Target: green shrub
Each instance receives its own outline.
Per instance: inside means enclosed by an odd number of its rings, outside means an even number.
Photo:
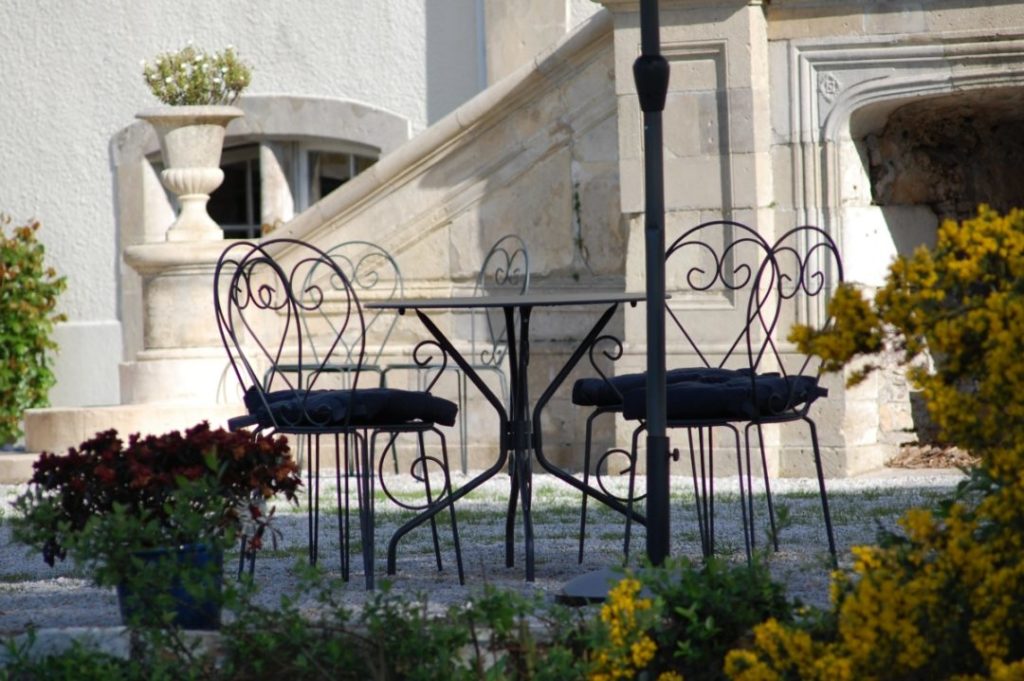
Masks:
[[[42,657],[33,657],[30,653],[30,646],[34,642],[30,639],[25,646],[8,644],[5,654],[7,662],[0,670],[0,679],[7,681],[35,681],[41,679],[56,681],[141,681],[154,677],[131,662],[92,649],[76,643],[67,650],[58,654]]]
[[[8,445],[22,436],[21,421],[24,409],[48,406],[48,391],[55,384],[51,353],[58,348],[51,337],[55,324],[65,320],[64,315],[55,312],[58,296],[66,288],[66,279],[44,264],[44,247],[35,237],[40,225],[36,220],[12,227],[12,218],[0,213],[0,443]]]
[[[1015,448],[1024,445],[1024,364],[1020,361],[1024,331],[1024,211],[1018,209],[1003,217],[982,205],[978,217],[959,224],[949,220],[940,227],[935,249],[919,248],[909,257],[899,257],[891,266],[886,283],[869,302],[853,285],[843,285],[830,303],[836,325],[821,333],[802,327],[795,330],[793,338],[805,350],[823,357],[830,369],[837,370],[862,357],[869,358],[867,366],[851,375],[854,382],[877,366],[871,360],[886,346],[901,351],[910,379],[922,390],[929,412],[939,426],[942,439],[981,456],[1003,447]],[[926,352],[931,360],[929,364],[914,361]]]
[[[273,605],[260,604],[258,592],[229,580],[223,585],[227,607],[237,615],[223,625],[218,645],[201,650],[173,626],[138,628],[131,661],[96,653],[73,679],[203,678],[212,681],[243,681],[288,678],[331,681],[363,681],[369,679],[416,681],[607,681],[641,678],[651,681],[722,679],[722,655],[732,644],[750,639],[750,626],[770,615],[790,620],[791,607],[764,568],[713,561],[703,564],[670,561],[668,567],[623,577],[601,607],[572,608],[490,587],[444,612],[431,611],[424,597],[407,599],[390,592],[386,582],[357,610],[346,605],[346,585],[304,565],[295,567],[303,577],[295,592]],[[44,659],[32,658],[30,646],[7,651],[8,666],[0,671],[0,678],[66,678],[54,670],[74,670],[84,653],[78,648]]]
[[[430,613],[425,600],[405,599],[390,592],[386,584],[356,613],[342,603],[345,585],[314,578],[298,592],[316,593],[317,606],[301,608],[293,598],[286,598],[275,607],[245,606],[236,621],[223,627],[224,643],[217,678],[235,680],[293,678],[332,680],[397,679],[416,681],[443,679],[450,681],[568,681],[586,678],[578,664],[581,646],[576,645],[583,625],[578,613],[506,592],[490,589],[463,605],[450,607],[445,613]]]
[[[659,670],[677,670],[688,681],[716,681],[724,678],[723,664],[726,653],[732,648],[748,639],[754,626],[768,618],[791,622],[795,608],[800,605],[787,599],[784,586],[772,580],[766,565],[758,559],[749,565],[732,565],[720,559],[712,558],[703,563],[693,563],[684,559],[668,562],[664,569],[652,570],[643,573],[643,580],[662,603],[663,619],[653,634],[659,650],[652,667]]]

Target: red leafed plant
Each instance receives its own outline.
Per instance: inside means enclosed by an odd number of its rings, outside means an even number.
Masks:
[[[189,543],[198,532],[205,539],[240,530],[244,519],[257,529],[250,533],[250,549],[257,549],[272,513],[261,510],[262,502],[279,495],[294,503],[301,480],[285,439],[212,429],[205,421],[183,432],[175,431],[157,436],[130,435],[126,445],[114,429],[101,432],[62,455],[43,453],[35,464],[28,491],[15,502],[19,515],[12,518],[17,539],[41,549],[48,565],[65,556],[67,546],[96,519],[117,516],[142,520],[139,544],[159,542]]]

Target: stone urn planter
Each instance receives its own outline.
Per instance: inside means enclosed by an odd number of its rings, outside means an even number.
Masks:
[[[179,198],[180,214],[167,231],[167,241],[219,240],[223,238],[223,230],[209,215],[206,208],[210,193],[222,184],[225,175],[219,166],[227,124],[245,113],[237,107],[222,105],[204,105],[200,106],[166,106],[141,111],[137,117],[150,123],[157,134],[165,166],[161,176],[163,184]]]

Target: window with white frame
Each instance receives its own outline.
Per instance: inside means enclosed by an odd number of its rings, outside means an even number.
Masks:
[[[368,146],[334,141],[303,142],[290,140],[250,141],[226,147],[222,153],[221,168],[224,172],[224,181],[211,195],[207,207],[208,214],[224,230],[225,238],[255,238],[287,221],[374,164],[378,156],[377,151]],[[158,154],[151,162],[158,172],[163,168]],[[168,198],[173,202],[177,198],[168,191]]]

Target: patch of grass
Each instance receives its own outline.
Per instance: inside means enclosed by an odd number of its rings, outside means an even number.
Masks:
[[[0,574],[0,583],[11,584],[34,581],[38,579],[38,576],[27,572],[12,572],[10,573],[4,573]]]
[[[820,492],[816,489],[814,490],[806,490],[788,491],[784,493],[773,493],[773,499],[781,498],[790,500],[811,499],[820,499]],[[830,501],[843,495],[839,493],[828,492],[828,496]]]

